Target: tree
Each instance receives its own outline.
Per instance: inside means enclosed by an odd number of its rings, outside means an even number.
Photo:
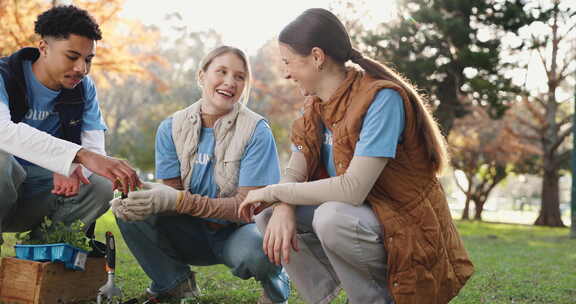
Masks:
[[[118,84],[128,77],[133,76],[142,79],[156,79],[144,66],[149,62],[161,62],[162,58],[155,54],[144,51],[151,46],[154,46],[159,38],[159,34],[155,29],[145,27],[140,23],[119,17],[124,1],[120,0],[105,0],[99,1],[83,0],[72,2],[77,6],[87,10],[96,20],[99,24],[103,34],[103,40],[97,44],[97,55],[94,60],[91,73],[100,89],[105,89],[114,84]],[[24,1],[14,0],[0,0],[0,56],[5,56],[23,47],[36,45],[39,38],[34,32],[34,21],[38,15],[49,8],[53,3],[49,1],[37,0]]]
[[[567,140],[571,134],[573,119],[572,109],[568,105],[567,100],[560,100],[562,86],[566,86],[567,78],[574,73],[576,66],[576,52],[569,52],[571,44],[575,43],[574,34],[576,30],[576,5],[556,0],[551,1],[541,1],[517,11],[517,15],[521,16],[515,26],[522,29],[517,35],[526,41],[519,52],[529,52],[536,55],[538,62],[545,71],[545,79],[541,87],[531,90],[527,89],[516,116],[525,128],[526,132],[516,132],[516,136],[520,136],[539,144],[541,152],[540,172],[542,176],[542,205],[535,225],[556,226],[564,226],[560,215],[559,187],[560,169],[568,163],[571,153]],[[523,65],[528,69],[528,62]]]
[[[471,114],[456,120],[453,128],[448,138],[452,164],[455,170],[461,170],[468,181],[466,187],[460,183],[458,178],[455,178],[456,184],[466,196],[462,219],[469,220],[469,206],[472,201],[475,206],[474,220],[481,220],[482,213],[486,202],[493,189],[507,177],[517,163],[521,163],[526,159],[540,152],[537,148],[517,137],[509,131],[508,125],[514,123],[514,117],[510,116],[499,120],[493,120],[482,107],[471,107]]]
[[[500,59],[501,44],[498,34],[503,28],[501,24],[506,22],[505,15],[507,7],[498,3],[502,1],[478,0],[463,1],[445,0],[404,0],[399,2],[399,13],[398,20],[382,23],[379,29],[370,31],[358,39],[360,44],[372,57],[393,67],[419,87],[436,106],[435,115],[445,135],[449,134],[455,119],[462,117],[469,113],[468,106],[473,105],[485,106],[492,117],[499,117],[503,115],[507,107],[504,101],[509,99],[507,93],[515,91],[510,78],[501,72],[507,65]]]

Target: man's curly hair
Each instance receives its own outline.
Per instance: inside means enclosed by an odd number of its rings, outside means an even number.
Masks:
[[[97,41],[102,39],[101,32],[98,25],[92,17],[87,11],[72,5],[66,6],[56,6],[40,14],[35,22],[35,32],[42,37],[53,37],[59,39],[68,39],[71,33],[88,38]]]

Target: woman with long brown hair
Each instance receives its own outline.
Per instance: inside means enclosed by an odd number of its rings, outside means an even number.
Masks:
[[[278,264],[283,263],[300,294],[307,303],[329,303],[343,286],[351,303],[446,303],[456,295],[473,272],[473,267],[451,218],[444,192],[437,177],[448,162],[445,141],[426,103],[413,86],[387,66],[366,57],[352,47],[347,31],[335,15],[325,9],[309,9],[285,27],[279,36],[279,47],[285,69],[285,78],[294,80],[307,100],[302,116],[295,121],[292,128],[293,153],[280,183],[249,192],[239,210],[241,216],[248,218],[273,202],[273,208],[268,208],[255,219],[264,236],[264,250],[270,259]],[[361,68],[345,66],[350,60]]]

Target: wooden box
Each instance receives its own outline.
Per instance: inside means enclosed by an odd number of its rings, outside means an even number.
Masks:
[[[78,301],[95,300],[99,288],[106,283],[105,258],[87,258],[84,272],[66,269],[62,263],[39,262],[6,257],[0,260],[0,303],[35,304],[50,304],[73,303]]]

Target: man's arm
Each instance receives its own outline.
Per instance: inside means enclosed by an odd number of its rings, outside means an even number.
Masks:
[[[106,156],[105,145],[105,136],[103,130],[90,130],[88,131],[83,131],[81,137],[82,147],[90,151]],[[83,166],[83,175],[87,178],[91,177],[92,172]]]
[[[49,134],[34,128],[24,123],[15,123],[11,121],[9,107],[4,103],[0,101],[0,149],[6,152],[42,167],[65,176],[69,176],[75,168],[72,164],[75,157],[81,146],[55,137]]]
[[[121,188],[125,191],[132,190],[141,183],[135,170],[125,161],[105,156],[88,150],[74,143],[57,138],[23,123],[16,124],[12,122],[8,106],[0,101],[0,149],[4,151],[42,167],[68,177],[75,169],[74,162],[82,164],[91,171],[108,179],[114,183],[115,187]]]

